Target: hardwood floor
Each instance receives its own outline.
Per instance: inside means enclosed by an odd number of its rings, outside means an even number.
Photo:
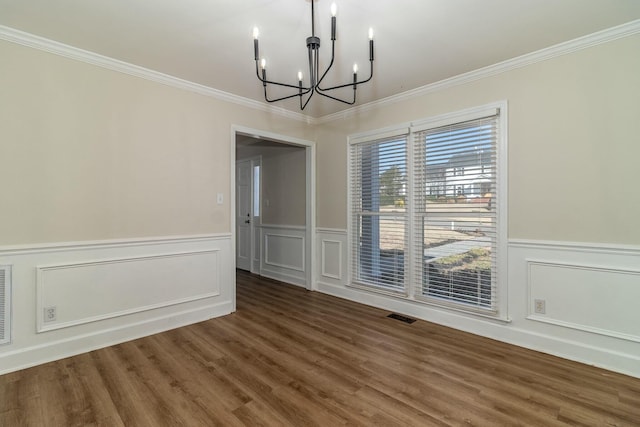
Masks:
[[[483,338],[422,321],[408,324],[385,317],[388,312],[246,274],[238,273],[237,313],[223,317],[9,374],[0,377],[0,426],[166,426],[173,425],[204,426],[223,425],[307,426],[370,425],[394,426],[503,425],[549,426],[564,425],[623,426],[640,425],[640,380]]]

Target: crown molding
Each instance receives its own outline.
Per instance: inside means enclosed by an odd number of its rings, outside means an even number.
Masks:
[[[507,60],[414,89],[354,107],[335,113],[323,116],[314,120],[312,124],[322,124],[337,120],[341,120],[385,106],[408,100],[435,92],[461,85],[554,58],[565,55],[584,49],[640,33],[640,19],[581,37]]]
[[[236,95],[213,88],[91,52],[8,27],[0,25],[0,39],[51,53],[97,66],[203,95],[217,99],[314,125],[341,120],[379,108],[492,76],[581,50],[640,33],[640,19],[639,19],[530,53],[456,76],[342,111],[317,118]]]
[[[310,123],[310,117],[300,113],[269,105],[262,102],[236,95],[200,84],[189,81],[95,53],[58,42],[9,27],[0,25],[0,39],[89,64],[103,68],[137,77],[172,87],[189,91],[219,100],[278,115],[291,119]]]

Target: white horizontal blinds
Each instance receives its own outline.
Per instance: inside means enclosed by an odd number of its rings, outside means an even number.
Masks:
[[[405,288],[404,282],[405,256],[407,245],[406,185],[407,181],[407,142],[405,136],[397,136],[364,143],[351,145],[351,204],[353,237],[352,242],[352,282],[394,292],[404,292]]]
[[[416,282],[414,292],[416,298],[422,298],[434,303],[451,304],[486,311],[497,310],[496,275],[496,249],[497,245],[496,202],[498,119],[496,115],[488,117],[420,131],[414,134],[415,178],[416,182],[413,250]]]

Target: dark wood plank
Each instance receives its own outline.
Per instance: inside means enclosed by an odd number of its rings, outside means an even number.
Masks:
[[[2,376],[0,380],[0,426],[163,426],[167,425],[274,426],[376,426],[520,425],[533,426],[591,425],[640,426],[640,380],[422,321],[409,325],[386,317],[388,312],[239,272],[237,291],[238,310],[234,314]]]

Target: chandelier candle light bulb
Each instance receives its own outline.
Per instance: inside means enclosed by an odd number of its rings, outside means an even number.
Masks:
[[[374,60],[374,56],[373,39],[373,30],[370,26],[368,33],[369,39],[369,60],[372,61]]]
[[[259,52],[258,41],[259,31],[258,27],[254,27],[253,29],[254,47],[254,53],[255,61],[258,61],[259,57]]]
[[[353,70],[353,88],[355,92],[357,85],[357,75],[358,67],[356,63],[354,63]]]
[[[334,41],[336,40],[336,19],[337,7],[335,1],[331,6],[331,16],[332,14],[331,23],[331,40]]]

